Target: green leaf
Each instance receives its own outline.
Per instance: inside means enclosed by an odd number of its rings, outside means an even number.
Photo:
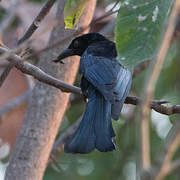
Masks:
[[[76,24],[77,24],[79,19],[83,12],[86,4],[88,0],[67,0],[64,10],[64,14],[65,28],[67,28],[71,29],[75,28]]]
[[[118,13],[115,30],[115,34],[116,46],[118,54],[118,59],[120,63],[129,68],[133,68],[138,63],[146,60],[154,58],[161,39],[161,36],[164,31],[165,23],[171,7],[173,3],[173,0],[129,0],[121,7]]]

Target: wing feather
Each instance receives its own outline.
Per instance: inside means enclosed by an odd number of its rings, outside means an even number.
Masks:
[[[132,73],[127,69],[120,65],[116,59],[113,59],[100,56],[95,56],[86,52],[85,52],[83,56],[81,57],[80,66],[80,71],[90,84],[91,83],[104,97],[104,98],[112,104],[111,114],[113,119],[119,119],[120,113],[125,100],[129,93],[131,85],[132,79]]]
[[[113,91],[115,87],[116,86],[118,73],[121,66],[118,62],[112,59],[107,58],[99,56],[94,56],[90,54],[84,53],[86,54],[81,57],[80,67],[80,71],[87,80],[97,89],[103,94],[104,98],[112,103],[114,102],[114,96]]]

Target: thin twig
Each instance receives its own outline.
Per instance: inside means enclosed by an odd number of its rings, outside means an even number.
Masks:
[[[43,20],[49,12],[54,4],[56,0],[48,0],[45,4],[40,11],[40,12],[34,20],[32,24],[30,26],[24,35],[18,42],[18,44],[20,44],[27,40],[28,39],[29,39],[39,26]]]
[[[98,32],[105,35],[109,37],[110,36],[108,35],[112,33],[115,26],[115,20],[111,20],[113,21],[110,21]]]
[[[33,92],[33,96],[21,128],[19,132],[15,146],[11,155],[10,162],[6,171],[5,179],[12,180],[16,177],[16,179],[32,179],[37,180],[42,179],[47,164],[46,164],[56,135],[60,124],[68,103],[69,95],[66,94],[64,95],[56,89],[43,83],[37,82],[35,88]],[[46,52],[40,59],[39,66],[43,68],[47,72],[51,74],[56,74],[56,76],[70,83],[73,83],[78,67],[78,62],[74,60],[78,58],[71,58],[74,62],[67,64],[62,68],[56,68],[54,64],[50,62],[53,52],[56,53],[54,50],[50,53]],[[87,24],[91,21],[93,14],[95,8],[96,0],[90,0],[85,12],[82,16],[82,21],[78,24],[81,26]],[[64,32],[63,23],[59,27],[54,29],[50,39],[49,43],[52,43],[58,39],[62,39],[58,35],[66,34],[69,32]],[[59,4],[57,13],[59,17],[62,17],[64,6],[67,0],[61,0]],[[47,95],[42,99],[39,97],[45,93]],[[37,98],[39,98],[43,101],[37,103]],[[67,69],[71,71],[70,76],[68,76],[69,72],[66,71]],[[63,46],[59,47],[63,49]],[[59,109],[60,105],[62,108]],[[49,66],[47,65],[49,61]],[[42,89],[42,91],[38,90]]]
[[[14,64],[13,63],[9,63],[5,68],[5,69],[0,76],[0,87],[1,87],[7,77],[11,70],[14,66]]]
[[[65,132],[61,134],[55,142],[52,149],[51,156],[52,157],[56,156],[57,154],[58,153],[62,151],[63,150],[63,146],[66,141],[67,141],[69,137],[73,135],[79,126],[80,123],[82,119],[82,115],[78,120],[69,127]],[[50,161],[49,162],[50,164]]]
[[[20,105],[26,101],[30,96],[31,98],[31,95],[34,84],[31,77],[25,74],[24,74],[27,81],[28,86],[28,90],[20,95],[16,97],[2,107],[0,109],[0,118],[7,112],[16,106]]]
[[[180,160],[174,161],[172,164],[171,161],[173,157],[173,156],[177,150],[180,145],[180,123],[178,122],[174,125],[175,127],[170,131],[172,131],[172,135],[170,135],[174,137],[169,137],[166,144],[167,144],[165,148],[166,152],[163,159],[161,167],[155,178],[155,180],[161,180],[169,173],[179,166],[180,166]]]
[[[18,45],[22,44],[25,40],[29,39],[31,36],[39,26],[42,21],[46,16],[52,7],[56,0],[48,0],[41,10],[40,12],[31,25],[23,37],[18,41]],[[1,86],[7,77],[11,70],[14,66],[13,63],[10,63],[5,69],[0,78],[0,88]]]
[[[21,2],[20,0],[14,0],[11,5],[7,10],[7,12],[3,17],[0,24],[0,34],[2,34],[6,28],[10,25],[14,18],[15,12],[17,8]]]
[[[150,102],[150,108],[162,114],[169,115],[176,114],[180,114],[180,105],[167,106],[161,104],[165,104],[169,102],[164,100],[156,101],[158,100],[154,100]],[[130,96],[126,98],[125,103],[128,104],[136,105],[140,105],[142,101],[141,99],[137,97]]]
[[[7,28],[14,18],[14,15],[16,10],[20,3],[22,3],[22,0],[15,0],[14,2],[13,0],[11,7],[6,11],[8,11],[4,16],[1,22],[0,27],[0,33],[1,35],[6,28]],[[6,78],[9,74],[11,70],[14,66],[13,64],[9,63],[5,68],[5,69],[1,75],[0,78],[0,87],[1,87]]]
[[[18,42],[18,44],[22,44],[25,40],[29,39],[31,36],[39,26],[42,21],[46,16],[52,7],[56,0],[48,0],[41,10],[40,12],[31,25],[25,34]],[[0,88],[1,86],[7,77],[11,70],[14,66],[11,62],[5,69],[0,78]]]
[[[52,44],[52,45],[45,48],[30,55],[26,56],[26,58],[32,58],[36,56],[45,51],[51,50],[52,49],[64,43],[76,35],[77,35],[88,29],[91,25],[93,25],[99,21],[100,21],[109,16],[113,14],[118,12],[118,10],[114,11],[109,11],[104,14],[96,19],[93,20],[89,25],[82,28],[77,31],[70,36],[66,37],[62,40],[57,42],[57,43]],[[31,41],[28,41],[28,43],[26,39],[26,41],[27,42],[22,44],[20,44],[22,45],[17,47],[17,48],[10,50],[14,53],[17,53],[15,52],[22,50],[20,49],[24,48],[28,46],[25,44],[27,43],[28,45]],[[9,57],[11,53],[7,52],[8,54],[6,54],[4,54],[3,59],[4,57],[8,58],[8,55],[9,53]],[[57,21],[54,21],[53,24],[54,24],[53,26],[57,25]],[[37,36],[42,34],[41,31]],[[0,59],[2,59],[1,57]],[[46,33],[46,30],[45,31]]]
[[[133,78],[134,78],[139,74],[150,66],[151,63],[152,65],[152,60],[147,60],[149,61],[144,61],[139,64],[136,66],[135,67],[133,73]]]
[[[63,43],[65,43],[68,39],[73,37],[77,35],[87,29],[92,25],[105,18],[113,14],[118,12],[118,10],[110,12],[109,11],[100,17],[92,21],[89,25],[84,27],[80,29],[74,33],[72,33],[72,35],[67,37],[60,41],[51,45],[52,46],[49,46],[43,49],[28,56],[25,57],[27,58],[32,58],[36,56],[45,51],[51,50],[52,49],[62,44]],[[7,67],[5,69],[3,73],[4,75],[0,79],[2,79],[1,84],[2,85],[9,73],[14,66],[9,63]],[[27,41],[26,39],[26,43],[25,41],[24,43],[25,39],[22,44],[22,46],[26,46]],[[9,56],[11,55],[10,53]],[[18,49],[17,47],[16,49]],[[7,57],[7,54],[6,55]]]
[[[110,12],[112,12],[120,2],[122,0],[117,0],[114,4],[113,6],[110,10]]]
[[[9,62],[13,62],[16,68],[22,71],[23,73],[31,75],[36,79],[45,83],[53,86],[58,88],[64,92],[72,92],[78,94],[82,93],[81,92],[80,88],[78,88],[76,87],[65,83],[47,74],[37,67],[27,62],[24,62],[24,61],[21,57],[17,55],[12,55],[11,53],[11,58],[8,58]],[[3,48],[5,47],[0,47],[0,53],[5,53],[9,50],[5,48]]]
[[[134,96],[129,97],[131,98],[128,97],[126,98],[125,103],[128,104],[136,105],[140,105],[142,101],[138,98]],[[156,105],[160,105],[169,103],[169,101],[163,100],[154,100],[150,102],[150,107],[152,108]]]
[[[155,62],[153,65],[152,71],[149,79],[147,85],[145,92],[145,98],[142,104],[141,117],[141,143],[142,165],[142,169],[150,169],[151,165],[150,154],[149,133],[149,117],[150,113],[149,104],[153,97],[154,90],[158,77],[163,65],[165,57],[171,42],[171,39],[173,35],[175,28],[176,18],[177,20],[180,1],[175,1],[174,6],[171,13],[169,20],[169,24],[165,33],[164,38],[163,40]]]
[[[55,78],[49,75],[37,67],[29,63],[24,61],[22,58],[17,55],[13,54],[12,53],[10,58],[8,58],[9,63],[10,62],[13,62],[16,68],[23,72],[24,73],[32,76],[36,79],[40,81],[55,87],[59,89],[64,92],[69,92],[77,94],[81,94],[81,89],[75,86],[70,85]],[[180,113],[180,105],[177,105],[169,107],[168,107],[161,105],[169,102],[167,101],[157,101],[153,100],[155,101],[150,102],[151,108],[160,113],[169,115],[177,113]],[[142,102],[141,101],[139,98],[135,97],[127,97],[125,103],[129,104],[138,105]],[[3,48],[5,47],[0,47],[0,53],[5,53],[9,50],[5,48]]]
[[[1,108],[0,109],[0,118],[7,112],[13,108],[19,105],[20,105],[25,102],[30,95],[32,91],[31,89],[22,94],[16,97],[12,100],[6,104]]]
[[[11,50],[9,50],[4,53],[0,56],[0,62],[5,59],[7,59],[12,55],[10,54],[16,53],[20,51],[22,51],[22,50],[27,48],[30,42],[31,41],[29,41],[25,43],[20,45],[20,46]],[[9,62],[0,76],[0,88],[9,74],[11,70],[14,66],[14,64],[10,62],[10,64]]]
[[[173,161],[172,161],[169,166],[168,166],[166,170],[168,172],[165,174],[168,174],[173,171],[180,168],[180,159],[178,159]]]
[[[67,37],[66,37],[60,41],[57,42],[45,48],[33,53],[33,54],[30,55],[25,58],[32,58],[36,56],[41,54],[42,53],[46,51],[48,51],[54,48],[55,48],[60,45],[64,43],[75,36],[79,35],[80,34],[84,31],[86,30],[93,25],[107,17],[113,14],[118,12],[118,10],[110,12],[109,11],[103,15],[99,17],[98,18],[93,20],[89,25],[82,28],[81,28],[75,32],[71,35]]]
[[[52,162],[54,166],[59,170],[57,171],[62,171],[62,169],[59,164],[59,163],[54,157],[50,155],[50,157],[48,163],[51,162]]]
[[[23,103],[28,99],[31,97],[32,90],[34,85],[34,83],[31,77],[25,74],[24,74],[27,81],[28,86],[28,90],[20,95],[16,97],[2,107],[0,109],[0,118],[7,112],[13,108],[17,106],[22,104]]]

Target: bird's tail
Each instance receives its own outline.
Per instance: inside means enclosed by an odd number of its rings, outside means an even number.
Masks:
[[[79,127],[75,133],[67,143],[64,148],[64,151],[70,153],[88,153],[92,151],[96,148],[100,151],[102,152],[111,151],[115,149],[112,139],[115,135],[115,134],[112,127],[111,118],[111,104],[107,101],[104,98],[100,93],[91,86],[90,86],[89,90],[88,99],[89,99],[86,108],[82,121]]]

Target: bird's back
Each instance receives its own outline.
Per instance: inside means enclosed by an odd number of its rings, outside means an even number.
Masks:
[[[99,41],[101,42],[91,44],[82,55],[80,63],[80,72],[104,97],[104,98],[112,104],[112,115],[113,119],[119,119],[121,109],[130,89],[132,80],[132,75],[130,71],[122,66],[116,59],[117,54],[116,51],[115,45],[116,44],[111,41],[108,40],[104,41]]]

